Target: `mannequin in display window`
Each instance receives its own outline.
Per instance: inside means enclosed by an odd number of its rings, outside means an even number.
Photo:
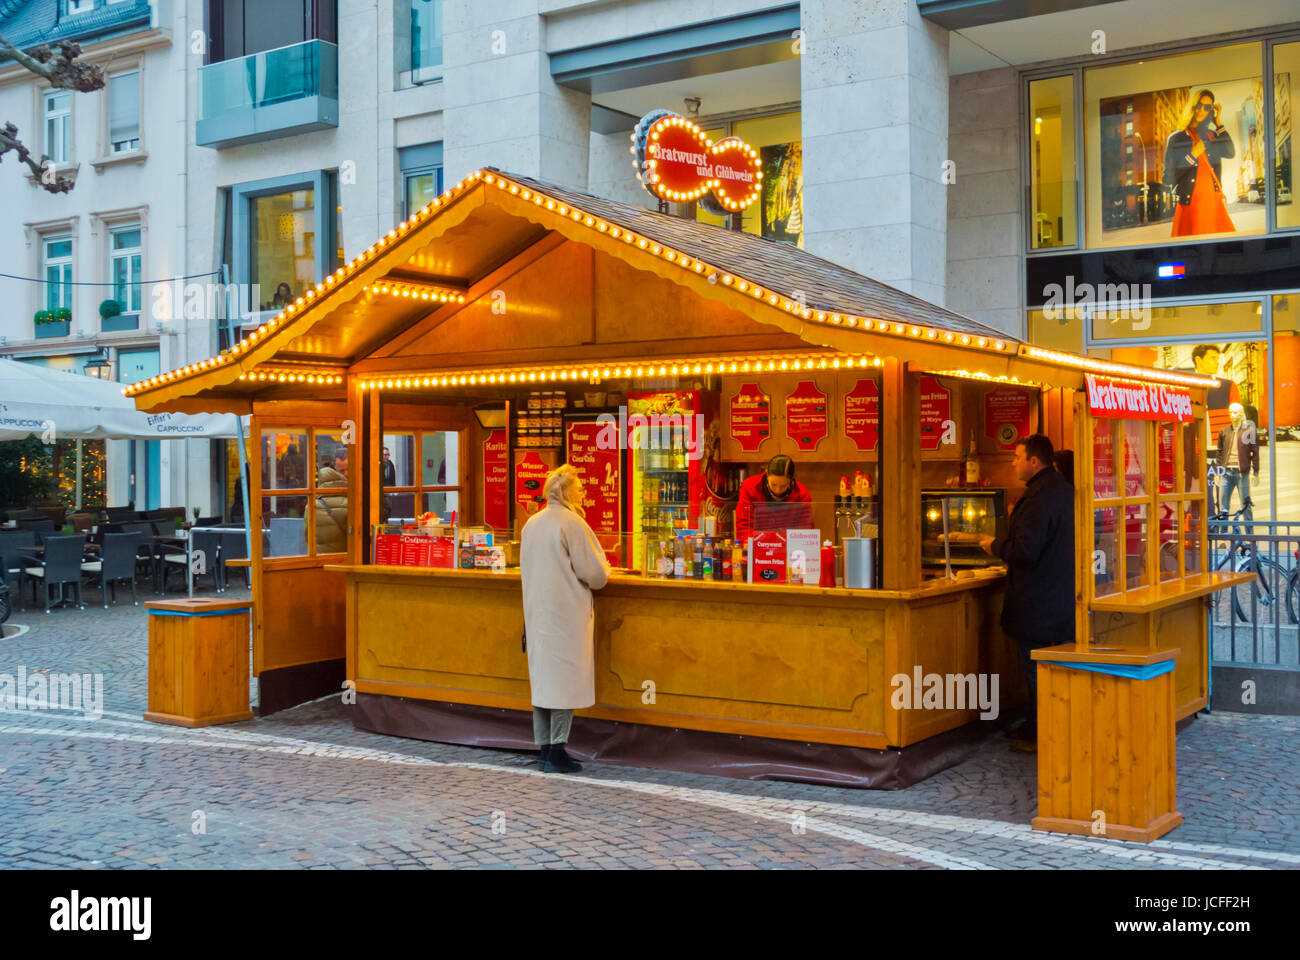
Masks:
[[[1224,470],[1219,479],[1219,509],[1221,513],[1231,513],[1233,492],[1238,490],[1242,508],[1246,509],[1246,518],[1251,519],[1250,477],[1259,480],[1259,454],[1257,425],[1245,417],[1244,406],[1239,403],[1232,403],[1229,408],[1230,423],[1219,432],[1217,444],[1218,465]]]

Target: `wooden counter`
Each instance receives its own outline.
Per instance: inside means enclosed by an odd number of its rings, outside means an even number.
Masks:
[[[894,709],[890,679],[920,666],[924,674],[999,673],[1001,710],[1010,708],[1020,689],[1014,648],[996,627],[1002,577],[928,582],[914,589],[894,591],[659,579],[617,574],[595,597],[596,705],[580,714],[620,721],[784,739],[876,748],[908,745],[977,719],[977,710]],[[347,677],[364,693],[531,710],[526,655],[521,648],[523,621],[520,574],[398,567],[337,565],[326,569],[346,573]]]

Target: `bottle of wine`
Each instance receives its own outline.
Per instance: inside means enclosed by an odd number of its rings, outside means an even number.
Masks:
[[[980,482],[980,466],[977,451],[974,430],[971,434],[970,446],[965,459],[965,482],[967,486],[978,486]]]

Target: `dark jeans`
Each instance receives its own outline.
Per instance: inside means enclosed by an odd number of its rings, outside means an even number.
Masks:
[[[1064,624],[1054,628],[1034,629],[1015,636],[1019,657],[1028,684],[1028,709],[1026,734],[1031,734],[1036,731],[1038,712],[1038,687],[1037,662],[1031,659],[1030,651],[1039,648],[1074,642],[1074,624]]]

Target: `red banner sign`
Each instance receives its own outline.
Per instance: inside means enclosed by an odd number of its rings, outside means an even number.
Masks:
[[[853,442],[859,451],[875,451],[878,445],[880,412],[879,397],[879,389],[873,379],[860,379],[844,397],[844,427],[846,436]]]
[[[1012,450],[1016,448],[1017,440],[1030,434],[1032,426],[1034,406],[1034,397],[1029,391],[1012,387],[999,387],[986,394],[984,415],[986,436],[994,441],[1001,450]]]
[[[785,398],[786,420],[786,433],[800,451],[814,451],[829,432],[829,416],[826,394],[819,390],[813,381],[805,380],[798,383],[795,390]]]
[[[536,452],[528,452],[515,464],[514,495],[517,506],[516,515],[519,520],[523,520],[535,513],[546,500],[543,490],[546,477],[550,469]]]
[[[931,451],[938,450],[942,444],[946,424],[951,420],[951,392],[940,384],[937,379],[931,376],[922,376],[919,381],[920,399],[920,443],[922,451]]]
[[[483,442],[484,514],[484,523],[495,530],[505,530],[509,525],[509,475],[507,430],[497,429],[491,432]]]
[[[1085,374],[1090,412],[1095,417],[1165,421],[1191,422],[1194,418],[1190,391],[1186,388],[1167,385],[1113,380],[1091,374]]]
[[[770,398],[753,382],[742,384],[737,393],[729,401],[730,436],[747,452],[757,451],[770,434]]]
[[[643,116],[633,131],[633,140],[639,179],[655,197],[676,202],[688,202],[703,198],[711,191],[722,212],[740,211],[757,199],[761,192],[761,160],[757,150],[737,137],[725,137],[714,143],[694,122],[669,111],[657,110]]]
[[[606,429],[604,424],[593,421],[572,421],[566,424],[568,460],[582,475],[584,486],[584,506],[587,523],[609,550],[608,534],[617,537],[621,530],[621,489],[620,452],[617,446],[603,449],[597,441]]]

